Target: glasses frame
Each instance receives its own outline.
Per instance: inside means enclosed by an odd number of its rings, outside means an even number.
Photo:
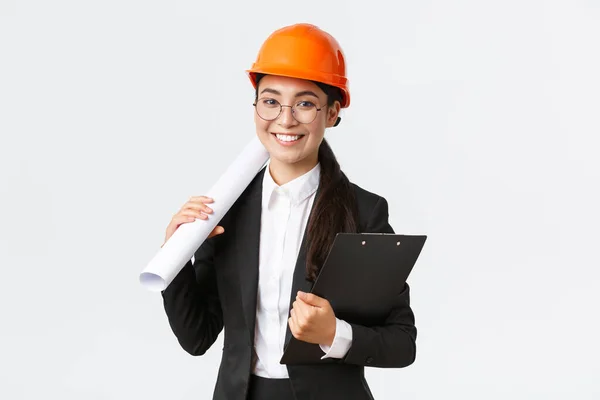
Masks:
[[[291,108],[291,112],[292,116],[298,123],[303,124],[309,124],[313,122],[317,118],[318,114],[324,107],[319,107],[315,103],[316,111],[314,118],[309,122],[304,122],[300,121],[295,117],[294,110],[294,106],[286,105],[281,104],[278,100],[267,97],[261,97],[256,100],[252,105],[253,105],[258,116],[262,119],[266,121],[273,121],[278,119],[281,115],[283,107],[287,107]],[[276,117],[271,119],[267,119],[260,115],[258,111],[257,106],[258,102],[264,99],[269,99],[275,101],[279,104],[280,108],[279,112]]]

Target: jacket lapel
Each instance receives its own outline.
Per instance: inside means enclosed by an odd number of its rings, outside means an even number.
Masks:
[[[238,265],[240,265],[240,281],[241,297],[244,317],[250,334],[251,344],[254,340],[254,331],[256,314],[259,262],[260,234],[261,216],[262,184],[265,168],[263,168],[251,183],[248,188],[245,196],[236,215],[237,222],[236,243],[236,252],[239,256]]]
[[[293,302],[295,301],[298,291],[311,292],[313,283],[306,279],[306,265],[307,249],[306,245],[307,239],[308,222],[304,232],[293,276],[292,291],[291,289],[289,308],[291,310]],[[310,221],[310,219],[320,192],[320,186],[316,192],[315,197],[308,220]],[[292,335],[288,324],[287,326],[285,340],[285,347],[288,343]],[[291,316],[288,312],[288,318]]]
[[[236,214],[237,223],[236,244],[236,251],[239,256],[241,296],[244,316],[252,344],[254,340],[254,332],[256,320],[256,313],[258,286],[260,233],[262,206],[262,183],[266,168],[263,168],[249,186]],[[306,292],[310,292],[312,288],[312,283],[306,279],[306,248],[308,224],[306,225],[294,270],[292,288],[290,295],[290,310],[299,290]],[[285,342],[286,346],[291,337],[291,330],[287,324]],[[309,218],[313,211],[320,192],[318,187]]]

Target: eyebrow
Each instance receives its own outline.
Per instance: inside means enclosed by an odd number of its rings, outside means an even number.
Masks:
[[[313,96],[318,99],[320,98],[313,92],[309,90],[305,90],[300,92],[296,93],[295,97],[299,97],[309,95],[309,96]],[[282,94],[278,91],[274,89],[269,88],[265,88],[259,93],[261,94],[266,93],[264,92],[269,93],[277,95],[281,95]]]

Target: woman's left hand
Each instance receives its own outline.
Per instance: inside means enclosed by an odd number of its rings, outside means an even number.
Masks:
[[[336,332],[336,317],[329,301],[313,294],[299,291],[297,297],[293,304],[290,312],[291,316],[288,321],[291,332],[296,339],[310,343],[331,346]]]

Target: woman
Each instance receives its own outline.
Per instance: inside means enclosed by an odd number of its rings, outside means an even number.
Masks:
[[[393,232],[388,222],[388,208],[386,200],[349,182],[324,138],[325,129],[338,125],[340,109],[350,104],[343,52],[335,39],[312,24],[298,24],[277,30],[264,42],[254,66],[248,72],[256,91],[254,106],[256,133],[270,155],[270,161],[251,183],[188,263],[163,293],[164,305],[172,329],[183,348],[192,355],[204,355],[224,327],[224,349],[213,399],[371,399],[372,395],[364,378],[364,366],[383,367],[404,367],[414,362],[416,331],[413,314],[409,304],[409,287],[405,286],[395,307],[381,326],[363,326],[338,319],[327,300],[308,293],[338,232]],[[292,335],[300,340],[319,345],[323,352],[323,362],[307,365],[283,365],[279,363],[285,345]],[[191,198],[173,218],[167,228],[165,242],[181,224],[208,217],[212,211],[208,205],[215,200],[201,196]]]

